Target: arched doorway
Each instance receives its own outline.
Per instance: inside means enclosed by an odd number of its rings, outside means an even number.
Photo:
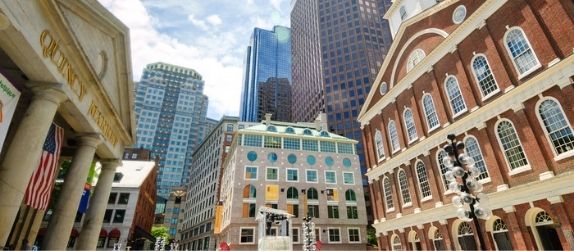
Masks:
[[[391,238],[391,247],[393,251],[402,251],[402,246],[400,238],[398,235],[394,234]]]
[[[507,225],[505,223],[502,219],[499,218],[494,220],[492,224],[492,229],[491,233],[497,250],[513,250],[512,243],[510,239],[510,236]]]
[[[422,250],[421,240],[420,239],[417,232],[413,230],[412,229],[409,233],[409,238],[408,240],[410,244],[413,251],[420,250]]]
[[[531,227],[531,231],[536,243],[539,250],[563,250],[558,234],[556,230],[556,224],[552,218],[547,212],[540,208],[531,208],[526,212],[525,219],[526,225]]]
[[[428,238],[432,241],[434,249],[435,250],[446,250],[446,246],[444,241],[443,236],[440,232],[438,228],[434,226],[433,226],[429,229],[429,233]]]
[[[458,232],[457,230],[458,236],[458,240],[460,247],[461,250],[477,250],[477,244],[476,244],[472,228],[471,227],[468,222],[461,222],[458,227]]]

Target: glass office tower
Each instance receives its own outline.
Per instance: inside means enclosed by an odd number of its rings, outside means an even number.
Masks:
[[[204,138],[208,124],[206,117],[208,102],[208,97],[203,94],[204,82],[201,75],[191,69],[163,63],[154,63],[146,66],[141,81],[137,84],[135,105],[137,124],[137,142],[135,146],[152,150],[152,157],[159,157],[159,173],[157,179],[158,197],[168,198],[172,187],[179,187],[188,183],[189,175],[189,167],[191,163],[191,154]]]
[[[243,84],[240,108],[240,121],[257,122],[261,121],[266,113],[272,113],[275,120],[287,121],[291,121],[291,108],[290,104],[286,104],[284,100],[290,100],[290,92],[285,94],[285,80],[290,86],[291,80],[291,36],[289,28],[281,26],[275,26],[271,31],[258,28],[255,28],[248,47],[244,64],[245,69],[244,72]],[[266,97],[266,100],[272,103],[262,104],[262,95]],[[289,98],[284,98],[285,95],[289,95]],[[263,89],[261,85],[267,85]]]

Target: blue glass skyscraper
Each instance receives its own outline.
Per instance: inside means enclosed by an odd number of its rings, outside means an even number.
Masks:
[[[204,82],[201,75],[191,69],[163,63],[154,63],[146,66],[141,81],[137,83],[135,107],[137,123],[137,140],[136,147],[150,149],[153,157],[159,157],[159,171],[157,181],[158,196],[168,198],[172,187],[179,187],[188,183],[192,153],[205,136],[207,126],[206,117],[208,102],[208,97],[203,94]]]
[[[261,121],[266,113],[273,113],[273,120],[287,121],[291,121],[290,98],[291,100],[290,91],[286,93],[285,90],[290,89],[291,77],[291,37],[289,28],[281,26],[275,26],[272,31],[258,28],[254,29],[247,51],[244,63],[245,68],[244,73],[240,110],[240,119],[243,121],[256,122]],[[285,83],[289,83],[289,88],[285,88]],[[262,103],[262,96],[267,100]]]

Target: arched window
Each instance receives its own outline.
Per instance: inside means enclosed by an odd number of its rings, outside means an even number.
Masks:
[[[388,177],[384,177],[386,178],[383,178],[383,187],[387,211],[394,209],[394,206],[392,196],[391,183]]]
[[[320,136],[325,137],[330,137],[329,133],[325,131],[321,131],[320,134]]]
[[[285,131],[285,133],[294,134],[295,132],[293,128],[289,127],[287,127]]]
[[[460,250],[477,250],[477,246],[476,243],[474,239],[473,231],[470,225],[466,222],[461,222],[458,228],[458,241],[460,246]]]
[[[257,192],[255,187],[252,185],[248,185],[244,187],[243,192],[243,198],[246,199],[255,199],[256,197]]]
[[[345,192],[345,197],[346,201],[356,201],[356,196],[355,192],[351,189],[350,189]]]
[[[499,250],[512,250],[514,249],[510,240],[511,238],[508,231],[508,228],[504,221],[500,219],[496,219],[493,223],[493,229],[492,234],[491,232],[494,242],[495,240],[496,249]]]
[[[411,199],[409,190],[408,189],[408,180],[405,171],[401,169],[398,173],[399,188],[400,188],[403,205],[412,203],[411,202]]]
[[[496,129],[498,138],[501,145],[504,151],[505,156],[508,163],[511,171],[521,167],[527,166],[528,164],[524,151],[521,145],[520,140],[512,123],[507,120],[503,120],[498,124]]]
[[[394,236],[392,239],[392,250],[395,251],[402,251],[402,245],[400,239],[400,237],[398,236]]]
[[[298,190],[294,187],[289,187],[287,191],[287,199],[298,199]]]
[[[377,152],[378,160],[381,160],[385,158],[383,140],[381,131],[377,129],[375,135],[375,143]]]
[[[439,123],[434,104],[432,98],[430,94],[425,94],[422,99],[423,107],[425,114],[426,119],[429,130],[431,130],[439,126]]]
[[[416,163],[416,171],[420,190],[422,199],[432,197],[431,190],[427,174],[426,169],[422,161],[420,161]]]
[[[397,131],[396,127],[395,122],[391,120],[388,125],[388,129],[389,137],[391,141],[392,152],[394,153],[400,149],[400,145]]]
[[[419,62],[421,62],[426,55],[424,51],[421,49],[415,49],[410,55],[408,59],[406,67],[406,71],[408,72],[414,68]]]
[[[267,131],[273,132],[277,132],[277,131],[276,127],[271,125],[272,126],[268,126],[267,129]]]
[[[432,241],[434,245],[434,250],[446,250],[446,247],[443,238],[442,234],[437,229],[432,236]]]
[[[544,126],[548,138],[552,144],[555,152],[558,155],[570,151],[574,149],[574,136],[572,129],[563,112],[558,102],[551,99],[547,99],[540,103],[538,109],[538,115]]]
[[[472,62],[472,68],[483,98],[486,98],[498,91],[498,86],[489,66],[488,62],[485,56],[479,55],[474,58]]]
[[[465,140],[464,144],[465,146],[465,150],[468,156],[473,158],[475,167],[479,169],[482,173],[476,179],[481,180],[489,177],[483,156],[481,150],[477,141],[475,137],[469,137]]]
[[[318,193],[316,189],[314,188],[309,188],[307,192],[307,199],[310,200],[318,200]]]
[[[455,116],[462,113],[463,112],[467,109],[457,80],[454,76],[450,76],[446,79],[445,83],[445,87],[451,107],[453,114],[453,116]]]
[[[537,67],[540,66],[540,62],[539,62],[530,45],[530,44],[523,31],[520,27],[513,27],[507,31],[504,39],[506,47],[510,55],[517,70],[521,76],[525,75],[532,71]]]
[[[406,129],[409,142],[411,142],[417,139],[418,138],[414,120],[412,111],[410,108],[406,108],[403,114],[403,117]]]
[[[448,190],[448,182],[445,176],[445,174],[448,170],[449,169],[445,166],[443,161],[446,156],[447,158],[448,154],[442,149],[437,152],[437,160],[441,174],[444,187],[445,187],[445,191]]]
[[[307,129],[304,129],[303,134],[306,135],[312,136],[312,134],[311,130]]]

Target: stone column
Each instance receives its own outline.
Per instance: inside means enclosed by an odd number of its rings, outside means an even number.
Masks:
[[[78,239],[76,249],[79,250],[96,250],[97,243],[101,229],[106,208],[108,199],[112,188],[113,179],[116,171],[117,166],[122,165],[119,160],[114,159],[110,160],[100,161],[102,168],[94,192],[94,196],[90,199],[90,203],[84,219],[82,230]]]
[[[16,217],[24,196],[26,188],[34,171],[38,166],[44,142],[55,115],[59,106],[67,97],[59,88],[49,87],[47,83],[46,85],[33,88],[34,96],[21,121],[16,130],[13,138],[8,147],[3,161],[0,166],[0,247],[5,246],[9,234]]]
[[[55,206],[54,213],[49,223],[43,243],[43,249],[48,250],[65,250],[67,245],[77,212],[83,191],[83,189],[89,173],[89,169],[92,163],[97,145],[100,143],[99,134],[92,134],[78,137],[78,145],[71,165],[65,178],[62,190]]]

